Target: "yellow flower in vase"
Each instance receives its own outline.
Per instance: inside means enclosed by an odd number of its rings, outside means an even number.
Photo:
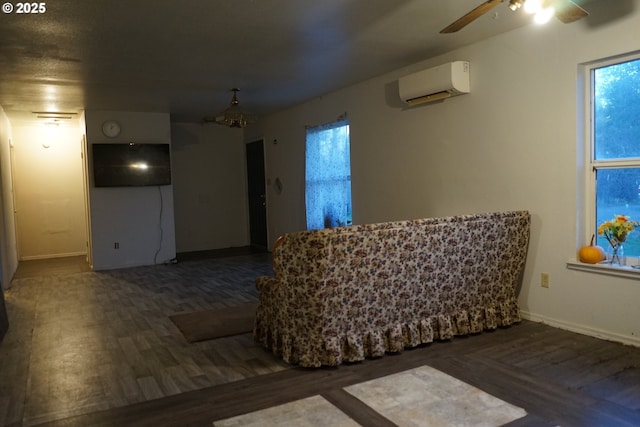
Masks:
[[[605,237],[612,247],[613,251],[612,263],[615,262],[620,263],[620,259],[618,257],[618,251],[621,246],[621,244],[625,242],[627,237],[640,223],[630,220],[628,216],[621,214],[617,214],[612,220],[606,221],[599,226],[597,231],[599,235],[604,235]]]

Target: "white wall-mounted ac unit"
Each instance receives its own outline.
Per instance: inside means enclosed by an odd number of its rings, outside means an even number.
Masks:
[[[418,72],[412,74],[399,79],[399,90],[400,98],[410,106],[431,102],[470,92],[469,70],[470,66],[469,62],[465,61],[455,61]]]

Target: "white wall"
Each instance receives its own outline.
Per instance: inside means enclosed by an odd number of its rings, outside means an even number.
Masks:
[[[1,288],[6,289],[10,286],[10,282],[18,266],[18,259],[16,243],[15,224],[11,170],[10,154],[11,136],[11,128],[7,117],[1,106],[0,109],[0,251],[2,266]]]
[[[86,254],[87,240],[85,225],[86,215],[84,201],[83,174],[81,152],[81,137],[76,126],[45,126],[41,124],[13,125],[13,142],[15,197],[19,259],[24,260],[79,255]]]
[[[576,202],[582,181],[576,160],[580,155],[582,125],[577,118],[582,106],[578,104],[578,68],[581,63],[638,49],[640,12],[595,26],[601,16],[592,8],[592,18],[568,25],[555,21],[544,27],[530,26],[501,35],[319,98],[295,108],[266,117],[259,128],[247,132],[265,136],[265,142],[277,139],[277,144],[266,143],[267,177],[272,184],[277,176],[283,183],[283,194],[276,194],[272,185],[268,186],[269,233],[272,242],[281,233],[304,229],[304,126],[330,121],[346,111],[351,122],[353,217],[355,223],[516,209],[530,210],[533,220],[532,235],[524,282],[519,298],[522,311],[529,317],[572,330],[640,345],[640,281],[568,270],[565,263],[575,256],[577,247],[586,241],[576,220],[583,207]],[[436,104],[407,109],[402,106],[397,94],[397,80],[400,76],[452,60],[469,60],[471,64],[471,93]],[[540,272],[549,272],[551,285],[548,289],[540,287]],[[603,13],[611,13],[611,5],[600,6]]]
[[[91,167],[89,167],[90,182],[89,197],[91,220],[91,237],[93,264],[94,270],[99,270],[167,262],[175,257],[175,236],[173,190],[173,186],[95,188],[93,184]],[[171,143],[169,114],[116,111],[95,111],[87,110],[85,116],[87,141],[90,153],[92,143]],[[110,118],[116,120],[122,125],[122,132],[117,138],[111,139],[104,136],[101,131],[102,123]],[[116,242],[120,244],[118,250],[113,246]]]
[[[176,228],[176,244],[177,252],[186,252],[245,246],[249,244],[248,227],[245,148],[242,137],[242,131],[211,124],[172,123],[172,163],[174,182]]]

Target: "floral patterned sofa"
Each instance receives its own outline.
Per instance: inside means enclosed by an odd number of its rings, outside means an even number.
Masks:
[[[286,234],[278,242],[273,251],[274,277],[259,277],[256,282],[259,298],[254,334],[255,339],[289,363],[307,367],[331,366],[400,351],[407,347],[509,325],[520,321],[516,293],[524,268],[530,233],[530,215],[526,210],[359,225]]]

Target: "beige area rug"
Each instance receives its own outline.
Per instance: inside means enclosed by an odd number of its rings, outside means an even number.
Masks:
[[[170,318],[180,331],[188,342],[196,342],[252,332],[254,326],[256,310],[258,303],[225,308],[207,310],[190,313],[173,315]]]
[[[349,417],[322,397],[318,395],[263,410],[214,422],[212,426],[219,427],[234,427],[238,426],[249,427],[315,426],[357,427],[360,425]]]
[[[346,391],[389,420],[399,426],[449,427],[456,426],[491,427],[500,426],[526,416],[526,411],[488,394],[472,386],[428,366],[417,368],[347,387]],[[255,426],[267,427],[284,426],[355,426],[360,425],[319,395],[309,398],[212,423],[216,427]]]
[[[526,416],[526,411],[488,394],[483,391],[428,366],[424,366],[348,387],[345,390],[391,421],[400,426],[419,425],[432,427],[459,426],[499,426]]]

